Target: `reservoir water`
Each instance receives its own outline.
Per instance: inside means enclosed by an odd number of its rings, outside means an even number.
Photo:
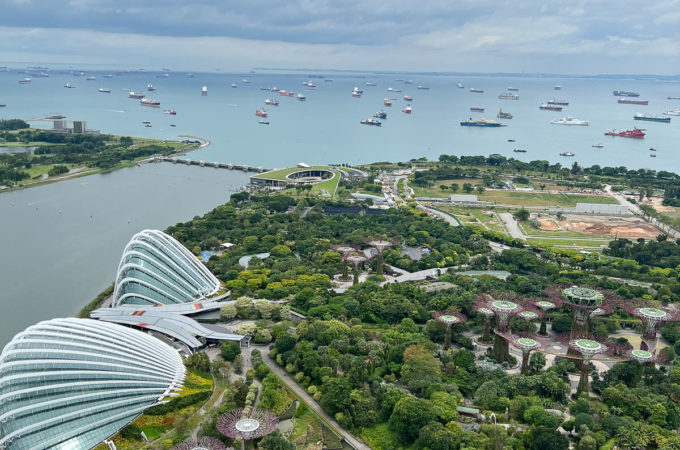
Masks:
[[[228,200],[230,193],[247,182],[248,173],[161,163],[119,170],[110,174],[89,176],[0,195],[0,349],[15,334],[30,325],[49,318],[71,316],[113,282],[116,269],[124,247],[133,234],[145,228],[165,229],[169,225],[203,214]]]

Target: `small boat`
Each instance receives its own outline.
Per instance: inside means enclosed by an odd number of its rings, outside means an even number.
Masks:
[[[360,98],[362,94],[360,92],[356,91],[352,91],[352,97],[359,98]]]
[[[314,89],[317,87],[312,81],[311,81],[307,81],[306,83],[302,83],[305,84],[307,88]],[[331,80],[324,80],[327,81],[333,81]]]
[[[164,114],[173,115],[177,115],[176,110],[172,109],[168,110],[166,110],[165,109]]]
[[[242,79],[242,83],[247,84],[251,83],[250,82],[250,81],[246,79]]]
[[[128,93],[128,98],[137,99],[142,99],[146,96],[143,94],[137,93],[133,91],[132,91]]]
[[[306,101],[306,97],[302,93],[298,93],[297,95],[297,99],[300,101]]]
[[[462,84],[458,83],[457,82],[457,87],[461,89],[465,88],[464,87]]]
[[[485,111],[484,107],[478,106],[471,106],[470,109],[471,112],[483,112]]]
[[[512,143],[516,142],[515,139],[508,139],[507,142],[514,142]]]
[[[151,122],[149,121],[142,121],[143,124],[151,124]]]
[[[409,95],[404,95],[404,101],[411,101],[414,99]]]
[[[502,119],[512,119],[513,117],[513,115],[511,113],[502,111],[502,109],[500,109],[497,114],[497,118]]]
[[[403,90],[395,89],[394,89],[390,87],[389,86],[387,90],[390,92],[401,93],[402,91]]]
[[[488,127],[498,127],[505,126],[500,123],[492,120],[488,120],[484,119],[474,120],[471,118],[466,121],[461,121],[460,124],[461,126],[465,126]]]
[[[6,107],[6,104],[0,104],[0,107]]]
[[[287,96],[287,91],[285,90],[280,90],[278,91],[280,96]]]
[[[152,125],[150,124],[145,124],[145,127],[152,127]]]
[[[541,104],[539,107],[540,110],[557,111],[557,112],[562,111],[563,107],[558,105],[545,104]]]
[[[208,92],[208,90],[207,86],[203,86],[201,89],[202,96],[207,96]]]
[[[109,93],[111,92],[110,89],[106,88],[100,88],[99,87],[98,92],[103,93]]]
[[[680,100],[680,97],[678,97],[668,96],[667,99],[670,100]]]
[[[656,156],[656,154],[653,154],[653,153],[648,156],[653,157],[655,158]]]
[[[167,73],[162,74],[156,75],[156,78],[169,78],[169,74]]]
[[[255,116],[262,117],[267,117],[268,115],[268,114],[264,109],[263,109],[256,110],[255,115]]]
[[[618,131],[614,129],[606,131],[604,135],[610,136],[614,136],[630,138],[635,138],[640,139],[644,138],[645,134],[642,130],[635,128],[632,130],[628,130]]]
[[[554,90],[561,90],[562,88],[562,86],[560,85],[555,85],[554,88]]]
[[[680,116],[680,108],[676,108],[676,109],[664,111],[664,115],[675,116]]]
[[[515,92],[519,91],[519,88],[509,87],[506,89],[511,92]]]
[[[410,114],[412,113],[412,109],[410,105],[406,106],[406,108],[401,111],[406,114]]]
[[[611,93],[615,96],[626,97],[639,97],[640,94],[636,92],[630,91],[624,91],[616,90]]]
[[[655,122],[670,123],[672,117],[655,116],[647,114],[643,114],[637,113],[635,114],[634,115],[634,120],[651,121]]]
[[[147,91],[155,91],[156,89],[152,84],[148,84],[147,87]]]
[[[520,153],[525,153],[528,151],[525,149],[520,149],[517,148],[513,149],[513,152]]]
[[[363,94],[364,92],[364,90],[362,90],[355,86],[353,89],[353,92],[355,92],[359,94]]]
[[[385,98],[384,101],[384,106],[389,107],[393,106],[392,105],[392,103],[390,99],[389,98]]]
[[[268,125],[270,124],[270,122],[266,120],[259,120],[258,122],[259,124]]]
[[[569,125],[586,126],[588,126],[590,122],[577,119],[575,119],[571,117],[563,117],[563,118],[551,120],[551,124]]]
[[[269,99],[269,98],[265,100],[265,104],[267,105],[274,106],[279,106],[279,101],[276,99]]]
[[[361,124],[375,126],[381,126],[381,124],[380,120],[374,119],[372,119],[368,118],[370,119],[364,119],[360,121]]]
[[[365,85],[368,87],[373,87],[378,86],[374,83],[370,82],[366,82]]]
[[[484,90],[476,88],[470,88],[469,92],[470,91],[472,93],[483,93],[484,91]]]
[[[109,74],[107,74],[102,77],[104,78],[113,78],[113,75]]]
[[[562,100],[552,99],[547,101],[547,104],[563,106],[568,106],[569,104],[569,102],[565,100]]]
[[[424,86],[420,85],[416,87],[418,88],[416,89],[421,90],[428,90],[431,88]]]
[[[374,113],[373,117],[380,119],[385,119],[387,118],[387,114],[385,111],[381,110],[375,113]]]
[[[605,146],[601,143],[596,144],[592,145],[593,148],[602,148]]]
[[[572,152],[561,152],[559,155],[561,156],[572,157],[576,155]]]
[[[172,127],[176,127],[176,125],[175,124],[171,124],[168,126]]]
[[[411,80],[404,80],[404,84],[413,84],[413,81]]]
[[[143,97],[140,101],[140,105],[143,106],[155,108],[159,108],[161,103],[155,100],[144,98]]]
[[[502,93],[497,97],[500,99],[514,100],[518,100],[519,99],[519,95],[518,94],[506,93]]]
[[[644,100],[633,100],[621,99],[621,98],[617,100],[617,103],[622,104],[645,105],[648,105],[648,101]]]
[[[237,84],[233,84],[232,82],[231,87],[232,88],[237,88],[238,87]]]
[[[649,150],[654,152],[658,151],[654,148],[650,148]]]
[[[92,81],[96,80],[96,77],[92,76],[88,77],[87,76],[86,81]]]
[[[18,81],[19,84],[27,84],[31,83],[31,78],[25,78],[23,79]]]
[[[65,88],[71,89],[76,87],[70,84],[71,83],[67,83],[64,85],[64,89]]]

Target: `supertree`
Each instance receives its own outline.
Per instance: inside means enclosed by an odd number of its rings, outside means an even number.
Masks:
[[[580,354],[582,361],[579,383],[577,389],[578,393],[589,393],[589,370],[590,362],[596,354],[604,353],[609,350],[608,346],[593,339],[580,338],[578,339],[572,339],[568,341],[569,348]]]
[[[641,350],[648,350],[653,353],[655,351],[657,339],[657,331],[661,323],[665,322],[680,321],[680,315],[677,309],[670,306],[652,307],[641,301],[627,302],[623,303],[623,309],[635,316],[641,319],[643,327],[643,332],[640,346]]]
[[[525,332],[529,332],[530,323],[532,321],[540,319],[544,317],[543,311],[530,309],[528,308],[516,315],[524,320],[525,320]]]
[[[484,329],[480,342],[487,344],[492,343],[491,332],[491,318],[496,314],[492,310],[484,305],[486,304],[481,302],[473,306],[474,310],[484,316]]]
[[[182,442],[173,447],[173,450],[226,450],[226,445],[220,441],[216,439],[209,437],[198,437],[198,438],[185,441]]]
[[[217,419],[216,427],[219,432],[228,437],[234,439],[241,439],[243,442],[264,436],[274,431],[278,424],[278,416],[269,411],[261,409],[254,409],[248,414],[245,413],[244,408],[237,408],[222,415]]]
[[[535,300],[532,302],[535,306],[543,311],[543,315],[541,319],[539,331],[538,333],[542,335],[547,335],[547,314],[548,310],[559,308],[562,306],[563,302],[561,298],[556,298],[551,301],[543,300]]]
[[[349,281],[348,268],[348,263],[346,257],[353,252],[355,252],[360,249],[358,246],[346,245],[341,245],[340,244],[331,246],[332,249],[340,253],[342,257],[343,261],[343,272],[341,280],[345,281]]]
[[[503,338],[511,344],[522,351],[522,355],[521,374],[528,375],[529,369],[528,363],[531,351],[539,350],[543,347],[538,341],[529,337],[525,337],[514,335],[503,335]]]
[[[552,302],[561,302],[572,311],[572,319],[570,340],[585,338],[590,335],[591,321],[592,317],[613,312],[613,307],[619,304],[622,300],[615,294],[608,291],[601,291],[589,288],[565,285],[564,284],[551,286],[545,289],[546,294],[550,297]]]
[[[384,250],[392,246],[396,245],[396,242],[392,240],[379,238],[381,239],[374,239],[366,240],[365,243],[371,246],[376,249],[377,255],[376,274],[382,277],[383,273],[383,254]]]
[[[449,349],[451,344],[451,329],[453,325],[460,324],[466,321],[467,317],[455,311],[447,311],[443,312],[436,312],[432,314],[434,320],[444,323],[446,326],[446,330],[445,349]]]
[[[652,353],[646,350],[636,349],[632,349],[634,350],[629,350],[626,354],[629,358],[638,362],[642,364],[651,364],[653,365],[657,357]]]
[[[369,259],[365,256],[357,253],[353,253],[348,255],[343,258],[354,265],[353,278],[353,285],[359,284],[359,265],[360,265]]]
[[[498,362],[509,361],[510,357],[508,342],[499,335],[507,334],[509,329],[509,322],[511,317],[523,311],[526,300],[521,297],[514,294],[504,293],[479,294],[475,300],[476,305],[478,310],[483,307],[490,309],[496,317],[496,325],[492,356]]]

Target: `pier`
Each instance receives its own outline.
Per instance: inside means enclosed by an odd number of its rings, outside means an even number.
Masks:
[[[273,169],[268,168],[252,166],[244,164],[238,164],[214,162],[204,161],[200,160],[180,159],[175,157],[171,157],[159,155],[155,155],[149,162],[170,162],[174,164],[197,165],[195,166],[217,168],[231,170],[239,170],[247,172],[256,172],[261,173],[270,171]]]

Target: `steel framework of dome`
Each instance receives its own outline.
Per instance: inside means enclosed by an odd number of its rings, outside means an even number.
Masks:
[[[224,414],[217,419],[216,429],[224,435],[233,439],[241,439],[245,441],[258,438],[266,435],[274,431],[278,424],[278,417],[270,411],[259,409],[252,410],[249,415],[244,415],[244,408],[238,408]]]
[[[123,252],[116,274],[112,306],[115,307],[124,304],[159,305],[186,303],[200,301],[218,292],[221,287],[219,280],[187,249],[174,238],[158,230],[143,230],[132,237]]]
[[[145,333],[118,325],[89,319],[65,318],[41,322],[16,335],[5,347],[0,355],[0,447],[9,450],[56,448],[92,448],[130,422],[145,410],[181,388],[185,377],[184,364],[178,352],[163,342]]]

